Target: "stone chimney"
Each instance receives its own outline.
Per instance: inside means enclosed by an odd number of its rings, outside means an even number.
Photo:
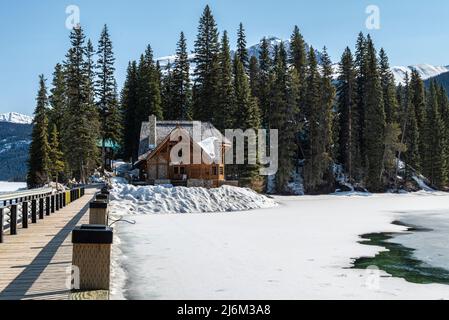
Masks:
[[[149,149],[155,149],[157,145],[157,131],[156,129],[157,119],[155,115],[151,115],[149,118],[149,124],[148,128],[149,132]]]

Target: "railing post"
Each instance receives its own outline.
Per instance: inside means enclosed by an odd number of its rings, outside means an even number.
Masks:
[[[27,227],[28,229],[28,202],[22,202],[22,228],[26,229]]]
[[[12,235],[16,235],[17,233],[17,204],[13,204],[15,205],[11,205],[10,212],[10,234]]]
[[[42,220],[44,219],[44,200],[45,199],[41,198],[39,200],[39,219]]]
[[[55,211],[55,195],[51,195],[51,213],[54,213]]]
[[[3,208],[0,208],[0,243],[3,243],[3,231],[4,219]]]
[[[50,196],[47,196],[45,199],[45,214],[46,216],[50,216],[51,205],[50,202]]]
[[[55,211],[59,211],[59,195],[58,193],[54,195],[55,201],[54,199],[55,204],[54,209],[55,207]]]
[[[31,221],[33,224],[37,223],[37,202],[34,198],[31,202]]]

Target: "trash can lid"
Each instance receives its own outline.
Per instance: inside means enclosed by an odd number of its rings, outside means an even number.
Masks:
[[[77,244],[113,244],[113,229],[109,227],[102,225],[84,225],[75,228],[72,232],[72,243]]]
[[[107,207],[107,202],[105,201],[92,201],[94,202],[90,202],[89,207],[89,208],[102,209],[106,209]]]

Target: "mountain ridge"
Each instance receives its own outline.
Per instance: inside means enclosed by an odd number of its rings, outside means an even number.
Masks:
[[[15,112],[9,112],[1,114],[0,115],[0,123],[6,123],[25,124],[32,124],[33,118],[33,117],[19,113]]]

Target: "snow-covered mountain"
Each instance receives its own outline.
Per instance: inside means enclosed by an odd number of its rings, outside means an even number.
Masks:
[[[14,112],[10,112],[8,113],[0,114],[0,122],[6,122],[20,124],[31,124],[33,120],[33,117]]]
[[[419,65],[407,66],[396,66],[391,68],[397,84],[403,84],[404,82],[406,73],[410,74],[414,70],[418,71],[422,79],[425,80],[439,75],[443,73],[449,72],[449,66],[435,66],[428,64],[417,64]]]

